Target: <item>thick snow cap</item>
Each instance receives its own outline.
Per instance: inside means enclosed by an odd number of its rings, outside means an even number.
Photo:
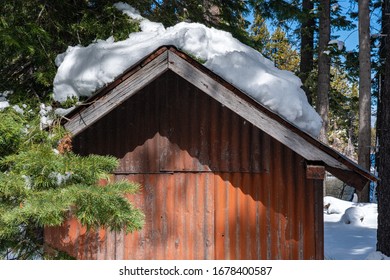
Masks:
[[[313,136],[318,136],[321,126],[321,118],[310,105],[301,87],[301,80],[290,72],[277,69],[271,61],[263,57],[259,52],[235,39],[230,33],[212,28],[196,23],[188,23],[182,22],[172,27],[166,28],[160,23],[152,22],[144,18],[133,8],[127,4],[117,2],[116,8],[136,20],[140,21],[141,32],[131,33],[127,40],[114,42],[113,38],[97,41],[86,47],[77,46],[69,47],[65,53],[58,55],[55,62],[59,69],[54,80],[54,100],[64,102],[69,97],[90,96],[98,89],[110,83],[118,76],[141,59],[161,46],[172,45],[196,57],[205,62],[205,66],[273,111]]]

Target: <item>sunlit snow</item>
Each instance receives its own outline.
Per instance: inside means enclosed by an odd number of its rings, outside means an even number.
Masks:
[[[165,45],[172,45],[204,61],[205,66],[255,99],[311,135],[318,136],[321,125],[321,118],[309,104],[305,94],[301,87],[301,80],[290,72],[277,69],[271,61],[262,56],[259,52],[235,39],[230,33],[205,26],[198,23],[181,22],[174,26],[166,28],[160,23],[152,22],[144,18],[133,8],[127,4],[118,3],[114,6],[124,13],[140,22],[141,32],[131,33],[127,40],[115,42],[112,37],[105,40],[99,40],[85,47],[79,46],[68,47],[67,51],[57,57],[56,62],[58,70],[54,80],[54,99],[62,103],[69,97],[91,96],[95,91],[111,82],[127,69],[158,48]]]
[[[377,235],[377,204],[373,203],[358,203],[341,200],[327,195],[324,199],[324,239],[325,259],[332,260],[351,260],[374,259],[378,260],[383,259],[390,259],[376,250]]]

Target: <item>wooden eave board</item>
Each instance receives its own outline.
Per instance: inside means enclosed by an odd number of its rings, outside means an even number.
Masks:
[[[122,75],[112,83],[89,100],[89,105],[81,109],[77,108],[66,117],[70,118],[64,125],[67,130],[76,135],[108,113],[168,70],[172,71],[192,84],[260,129],[288,147],[309,161],[322,161],[329,172],[339,170],[339,178],[343,180],[351,176],[356,178],[348,182],[354,182],[356,188],[360,189],[362,184],[371,180],[376,181],[378,178],[362,169],[356,164],[336,151],[323,144],[265,107],[218,76],[185,54],[172,47],[161,47]],[[346,176],[342,176],[342,171],[349,171]]]

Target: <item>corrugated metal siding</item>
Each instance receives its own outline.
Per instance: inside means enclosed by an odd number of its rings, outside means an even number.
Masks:
[[[66,248],[71,254],[83,259],[284,259],[304,259],[321,258],[322,249],[316,245],[322,242],[321,228],[315,225],[322,214],[319,210],[319,194],[323,193],[318,183],[306,179],[304,162],[302,158],[180,78],[168,72],[75,138],[74,143],[75,150],[82,154],[110,154],[122,159],[115,176],[119,179],[125,177],[130,180],[139,182],[144,186],[142,193],[129,198],[146,213],[146,223],[143,230],[126,236],[122,233],[112,233],[102,230],[97,233],[82,234],[85,230],[70,220],[68,227],[71,237],[67,237],[66,229],[46,229],[46,236],[49,243]],[[54,237],[60,231],[60,239]]]
[[[284,188],[269,188],[264,184],[271,179],[259,174],[241,173],[176,173],[174,174],[146,175],[127,175],[127,179],[142,183],[144,187],[142,193],[130,198],[146,214],[146,223],[141,231],[126,235],[122,232],[114,233],[102,230],[98,233],[87,233],[75,220],[71,220],[60,230],[53,231],[51,236],[63,236],[62,246],[69,253],[81,259],[275,259],[315,259],[316,249],[312,241],[316,239],[313,227],[313,215],[307,214],[312,207],[309,200],[303,199],[295,208],[284,202]],[[304,214],[299,216],[299,212]]]
[[[191,85],[187,82],[168,72],[151,84],[143,89],[142,94],[138,93],[74,139],[74,148],[83,155],[94,153],[101,154],[112,154],[121,159],[121,164],[117,173],[143,173],[173,171],[207,171],[230,172],[265,172],[267,167],[261,155],[261,138],[259,130]]]

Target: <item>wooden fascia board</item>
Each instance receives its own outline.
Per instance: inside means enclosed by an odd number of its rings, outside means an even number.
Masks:
[[[131,75],[125,75],[121,78],[119,83],[115,81],[114,86],[103,95],[90,102],[91,104],[74,114],[63,126],[73,135],[76,135],[88,127],[107,114],[115,108],[161,75],[168,70],[167,55],[167,51],[164,51],[152,60],[148,60],[146,64],[138,67],[136,71],[132,71]]]
[[[288,126],[284,125],[284,121],[272,117],[259,110],[259,105],[247,99],[240,97],[230,89],[217,81],[207,73],[186,60],[191,58],[184,59],[177,51],[169,51],[168,57],[169,69],[173,71],[180,76],[222,104],[277,140],[290,148],[295,152],[310,161],[324,161],[327,170],[337,170],[338,174],[343,171],[349,171],[349,175],[357,178],[348,182],[359,183],[357,187],[361,185],[360,181],[377,180],[377,178],[363,170],[355,164],[316,140],[307,135],[302,135],[294,132],[299,129],[290,125]],[[347,176],[342,176],[346,179]]]

